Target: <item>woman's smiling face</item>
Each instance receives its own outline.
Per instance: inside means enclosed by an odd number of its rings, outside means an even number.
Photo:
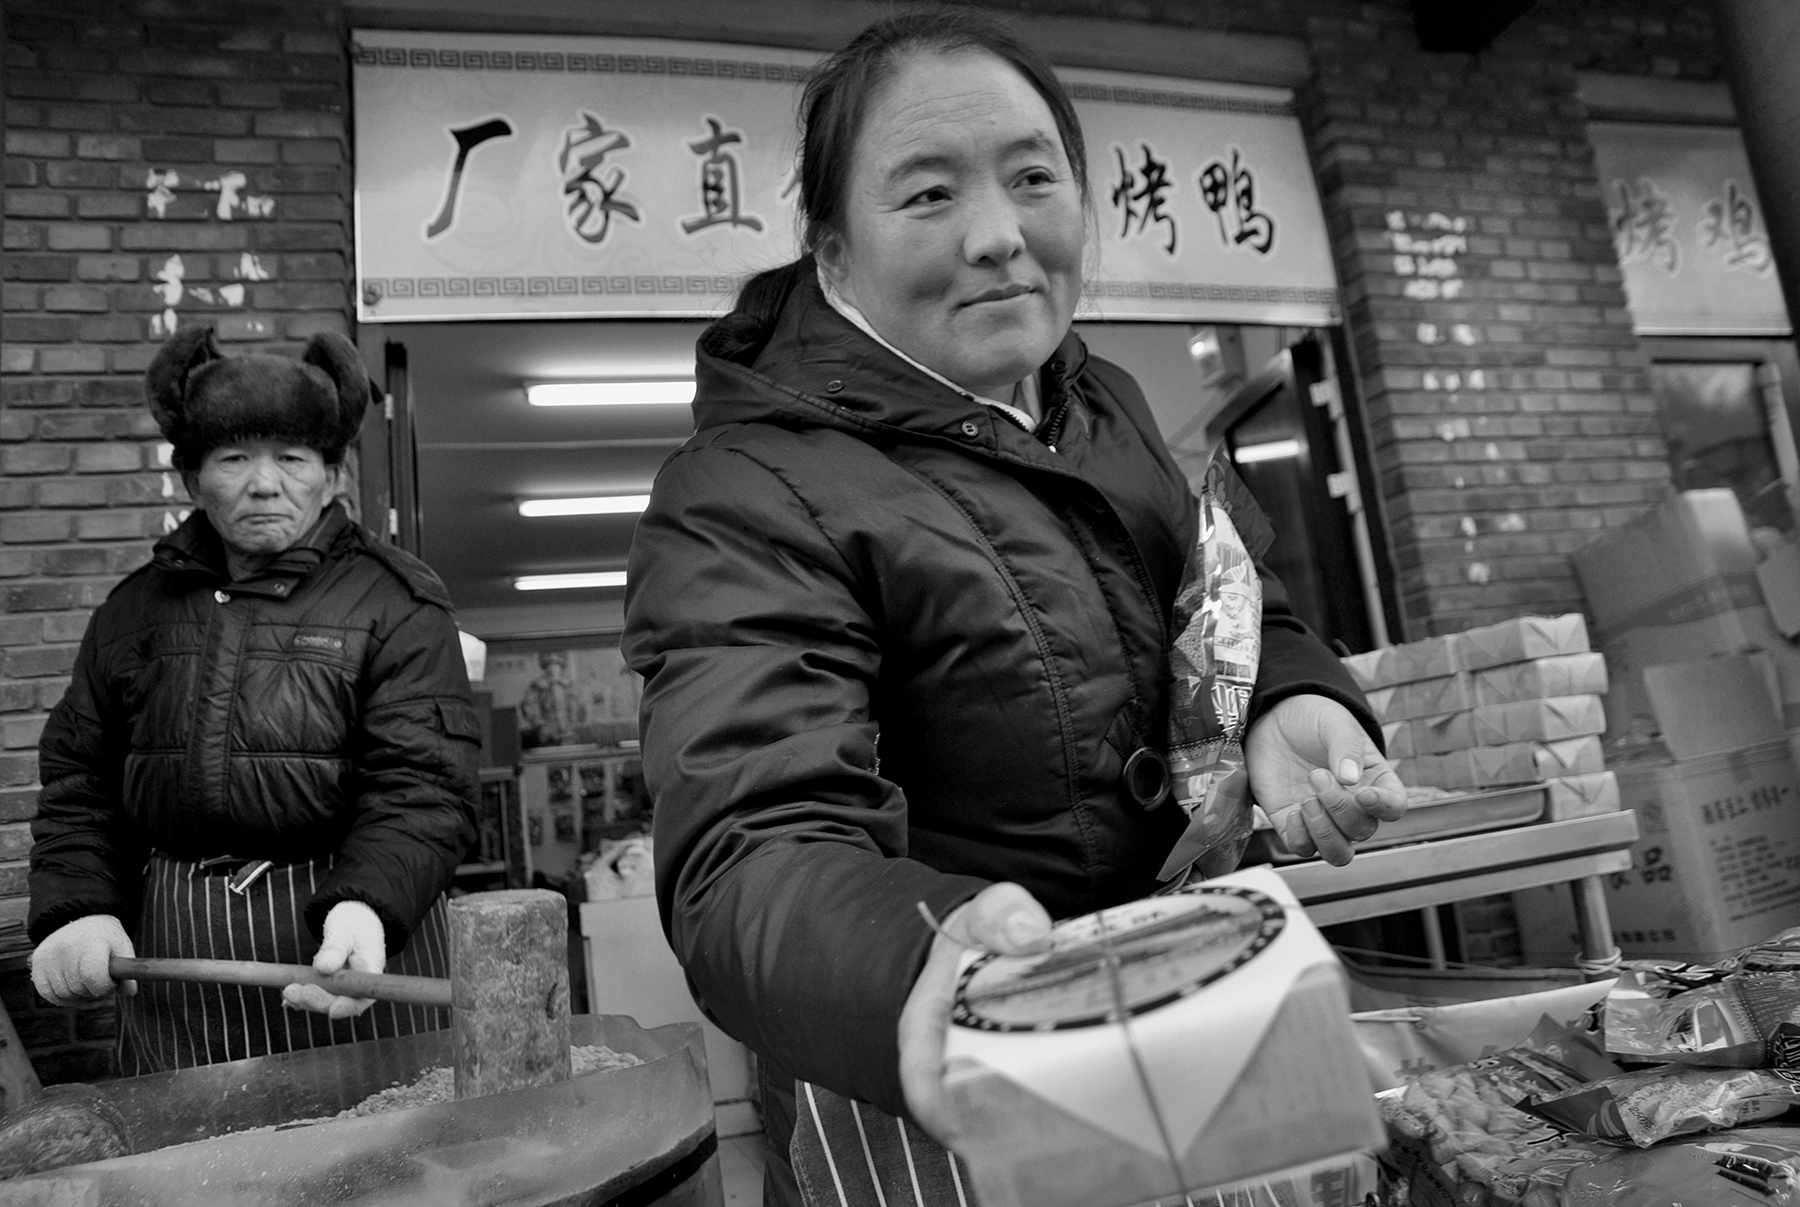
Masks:
[[[1005,401],[1013,385],[1047,361],[1069,328],[1081,286],[1085,226],[1081,196],[1050,109],[1026,79],[1008,63],[984,51],[916,54],[902,61],[872,102],[857,141],[843,212],[843,230],[816,252],[833,287],[858,308],[880,335],[905,353],[973,393]]]

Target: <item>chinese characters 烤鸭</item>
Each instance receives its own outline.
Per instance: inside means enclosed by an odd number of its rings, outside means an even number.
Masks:
[[[1673,235],[1677,214],[1670,198],[1647,177],[1640,177],[1635,186],[1620,178],[1611,183],[1617,203],[1609,203],[1609,221],[1620,263],[1641,259],[1658,266],[1669,275],[1676,275],[1680,269],[1681,247]]]
[[[1709,201],[1705,207],[1698,229],[1702,244],[1709,248],[1721,245],[1721,257],[1727,269],[1744,271],[1761,276],[1768,276],[1774,267],[1767,241],[1755,234],[1756,220],[1755,204],[1735,180],[1727,178],[1724,182],[1724,194]]]
[[[1247,246],[1259,254],[1269,256],[1275,245],[1277,225],[1273,217],[1256,207],[1256,185],[1253,171],[1242,159],[1240,148],[1229,145],[1230,164],[1216,158],[1204,165],[1197,177],[1203,201],[1218,221],[1221,238],[1228,246]],[[1231,214],[1231,228],[1227,227],[1226,212]]]
[[[1121,177],[1110,194],[1111,205],[1123,212],[1121,238],[1131,238],[1135,221],[1138,235],[1142,235],[1153,222],[1166,226],[1167,240],[1163,248],[1170,256],[1175,254],[1178,233],[1174,216],[1163,209],[1165,194],[1174,187],[1168,176],[1168,163],[1157,159],[1149,143],[1140,143],[1144,162],[1139,170],[1129,166],[1122,148],[1114,146]]]
[[[682,232],[689,234],[717,225],[742,226],[760,232],[764,225],[760,218],[742,213],[741,179],[738,159],[735,153],[724,151],[725,146],[744,142],[741,131],[725,130],[718,119],[709,115],[705,119],[711,131],[709,136],[686,144],[693,153],[703,157],[700,167],[701,214],[681,221]]]
[[[564,178],[563,193],[567,201],[567,213],[572,231],[585,242],[598,245],[606,239],[615,214],[635,222],[642,222],[638,208],[633,203],[618,196],[626,177],[625,170],[616,166],[599,171],[607,154],[631,146],[630,138],[621,130],[607,130],[598,116],[582,111],[583,124],[566,129],[557,164]]]
[[[424,232],[427,240],[437,238],[452,226],[465,166],[472,151],[484,142],[495,138],[512,136],[512,125],[502,116],[465,126],[447,129],[457,148],[451,169],[445,197],[439,212]]]

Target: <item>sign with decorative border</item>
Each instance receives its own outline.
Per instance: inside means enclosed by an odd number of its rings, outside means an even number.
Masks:
[[[353,48],[359,321],[582,317],[696,317],[723,313],[744,277],[796,253],[793,110],[813,52],[659,40],[359,31]],[[1080,317],[1321,325],[1337,321],[1337,293],[1323,220],[1288,92],[1070,69],[1065,72],[1088,138],[1098,247]]]

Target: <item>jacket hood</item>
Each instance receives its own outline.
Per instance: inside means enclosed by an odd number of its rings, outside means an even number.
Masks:
[[[958,393],[876,343],[828,304],[815,279],[808,274],[793,288],[765,342],[734,357],[721,355],[717,324],[702,334],[697,347],[697,382],[694,408],[696,431],[736,423],[762,422],[787,427],[835,427],[864,435],[935,436],[967,443],[963,424],[972,419],[986,431],[994,424],[1012,425],[993,410]],[[1086,347],[1071,329],[1040,372],[1041,398],[1046,415],[1056,407],[1086,363]]]

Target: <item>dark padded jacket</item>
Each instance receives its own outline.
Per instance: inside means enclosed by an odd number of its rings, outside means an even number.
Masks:
[[[909,366],[836,314],[809,280],[793,293],[767,343],[731,359],[716,355],[718,328],[701,338],[695,436],[663,466],[637,530],[629,567],[624,653],[646,680],[641,716],[645,776],[654,800],[658,893],[667,932],[702,1007],[728,1032],[796,1076],[902,1114],[895,1024],[932,938],[915,907],[923,901],[939,918],[992,881],[1018,881],[1059,918],[1146,895],[1186,819],[1172,803],[1150,812],[1131,802],[1120,782],[1124,761],[1139,744],[1163,745],[1167,722],[1166,654],[1173,601],[1197,526],[1195,503],[1133,379],[1068,337],[1042,373],[1043,439]],[[1294,618],[1278,581],[1267,579],[1259,709],[1301,691],[1329,694],[1368,718],[1361,695],[1331,653]],[[1254,503],[1242,492],[1227,502],[1246,530]]]
[[[42,795],[32,830],[29,935],[36,942],[75,917],[106,912],[135,928],[146,857],[153,848],[186,860],[225,856],[293,862],[335,854],[335,865],[304,913],[316,938],[329,907],[345,899],[365,902],[381,917],[392,954],[443,890],[474,836],[479,731],[448,598],[438,577],[419,560],[373,539],[334,503],[310,535],[247,582],[229,582],[219,537],[198,509],[154,550],[152,562],[123,580],[93,616],[79,650],[69,689],[50,717],[41,741]]]

